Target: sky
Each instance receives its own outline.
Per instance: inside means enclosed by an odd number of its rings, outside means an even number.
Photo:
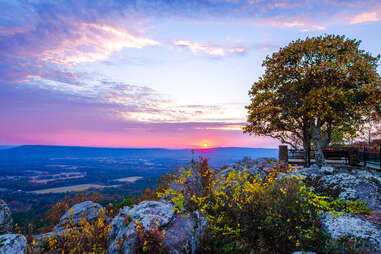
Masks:
[[[361,40],[361,48],[375,55],[380,54],[381,28],[381,0],[294,0],[133,0],[129,1],[113,0],[0,0],[0,145],[38,144],[113,147],[153,147],[186,148],[200,147],[206,144],[210,147],[277,147],[279,143],[271,138],[244,134],[241,129],[247,119],[245,107],[249,102],[248,90],[263,73],[262,61],[269,55],[297,39],[327,34],[338,34]]]

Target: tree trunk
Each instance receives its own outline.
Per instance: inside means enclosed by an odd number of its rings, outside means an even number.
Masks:
[[[315,154],[315,161],[316,163],[319,167],[326,166],[326,163],[321,144],[321,122],[319,119],[315,121],[313,120],[310,121],[311,130],[311,134],[313,141],[314,148]]]
[[[304,124],[303,129],[303,140],[304,158],[304,167],[310,167],[310,155],[311,139],[307,124]]]
[[[328,147],[329,146],[331,142],[332,130],[332,124],[329,122],[327,125],[327,129],[323,136],[321,136],[321,145],[323,149]]]

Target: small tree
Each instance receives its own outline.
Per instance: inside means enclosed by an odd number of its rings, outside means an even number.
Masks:
[[[271,56],[267,56],[262,65],[266,68],[264,75],[254,84],[249,92],[251,99],[251,104],[246,107],[248,111],[248,124],[244,129],[245,133],[275,137],[286,144],[293,136],[302,140],[305,152],[305,159],[308,159],[310,145],[312,138],[316,163],[320,166],[325,165],[325,159],[322,150],[324,145],[323,136],[329,141],[332,131],[341,134],[349,133],[353,134],[364,122],[365,117],[371,113],[380,114],[381,101],[380,78],[376,70],[379,56],[374,57],[363,50],[359,49],[360,41],[348,39],[344,36],[328,35],[294,41]]]

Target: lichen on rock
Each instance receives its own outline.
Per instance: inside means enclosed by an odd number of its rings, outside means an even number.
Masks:
[[[151,230],[153,226],[157,227],[165,232],[163,240],[163,247],[167,253],[195,253],[199,248],[203,233],[206,228],[207,222],[203,214],[198,212],[179,214],[174,213],[173,205],[167,201],[162,200],[158,201],[144,201],[130,208],[126,207],[120,210],[118,215],[112,220],[111,224],[112,228],[109,235],[110,239],[110,246],[108,252],[111,254],[124,253],[122,254],[136,253],[136,247],[138,240],[138,233],[135,226],[137,222],[144,227],[144,230]]]
[[[330,213],[325,213],[320,216],[320,220],[322,224],[323,230],[330,234],[333,239],[337,240],[341,238],[350,236],[360,240],[364,241],[370,245],[377,251],[381,251],[381,226],[379,226],[370,222],[358,215],[349,214],[345,214],[340,216],[336,216],[329,212]]]
[[[0,235],[0,254],[24,254],[26,249],[27,244],[27,240],[26,239],[23,235],[17,234],[2,234],[4,235]]]
[[[6,203],[2,200],[0,200],[0,234],[6,233],[11,231],[13,227],[13,221],[11,211]]]

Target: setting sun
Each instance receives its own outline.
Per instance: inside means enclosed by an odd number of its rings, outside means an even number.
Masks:
[[[202,146],[204,148],[208,148],[208,144],[207,143],[203,143]]]

